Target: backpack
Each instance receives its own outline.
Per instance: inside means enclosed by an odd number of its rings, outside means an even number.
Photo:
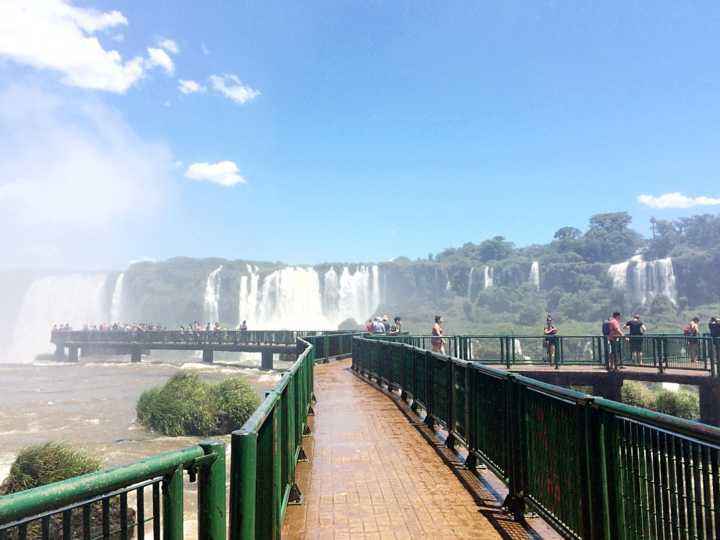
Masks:
[[[689,324],[683,327],[683,334],[684,336],[688,336],[692,335],[692,330]]]
[[[609,320],[605,320],[602,325],[602,333],[605,337],[610,335],[610,324]]]

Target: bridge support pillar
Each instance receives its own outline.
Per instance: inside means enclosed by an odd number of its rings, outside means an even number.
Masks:
[[[699,388],[700,414],[702,422],[714,426],[720,426],[720,382],[716,379],[703,383]]]
[[[68,347],[68,361],[71,362],[78,362],[79,360],[79,347],[77,346],[72,346]]]
[[[203,354],[202,359],[204,363],[212,364],[214,361],[214,353],[213,349],[203,349]]]
[[[63,362],[66,360],[65,353],[65,349],[64,345],[58,344],[57,343],[56,348],[54,355],[54,359],[59,362]]]
[[[609,373],[603,376],[601,381],[593,384],[593,392],[595,395],[599,395],[607,399],[620,402],[621,400],[621,392],[623,381],[618,375],[617,373]]]
[[[136,363],[140,363],[142,359],[142,350],[139,348],[135,348],[131,349],[131,362]]]
[[[270,350],[263,350],[261,354],[261,369],[266,370],[273,370],[273,352]]]

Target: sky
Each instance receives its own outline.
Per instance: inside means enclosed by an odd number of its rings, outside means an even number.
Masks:
[[[592,213],[627,210],[639,231],[648,232],[650,216],[665,219],[720,210],[720,39],[720,2],[567,1],[527,2],[328,1],[292,2],[1,0],[0,5],[0,227],[5,233],[1,268],[121,269],[134,260],[192,256],[310,263],[326,261],[383,261],[397,256],[424,257],[448,247],[502,235],[521,246],[547,242],[561,226],[585,227]]]

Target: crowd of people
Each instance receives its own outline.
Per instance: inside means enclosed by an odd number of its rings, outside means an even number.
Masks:
[[[602,323],[602,333],[609,345],[609,359],[610,367],[616,370],[622,359],[622,343],[629,343],[630,358],[639,364],[642,364],[643,350],[643,337],[647,332],[647,328],[639,314],[635,314],[632,318],[623,324],[621,313],[616,311]],[[548,314],[544,328],[545,344],[548,363],[554,363],[557,352],[558,329],[553,322],[552,317]],[[682,328],[682,334],[687,337],[699,337],[703,335],[698,317],[694,317]],[[690,339],[687,343],[687,350],[690,361],[694,363],[699,361],[699,341]],[[720,338],[720,317],[711,317],[708,323],[708,335],[713,338]],[[716,354],[720,353],[716,350]]]
[[[387,315],[381,316],[377,316],[368,320],[365,325],[366,332],[373,334],[381,334],[396,335],[402,333],[402,321],[400,317],[396,316],[391,323]]]
[[[52,328],[52,332],[61,332],[77,330],[106,332],[115,331],[137,332],[140,331],[164,331],[168,329],[160,323],[114,323],[84,324],[81,328],[75,329],[68,323],[62,324],[54,324]]]

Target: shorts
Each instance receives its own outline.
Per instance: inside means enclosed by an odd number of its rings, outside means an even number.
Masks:
[[[610,341],[610,349],[612,354],[616,356],[618,359],[621,353],[621,343],[619,339],[614,339]]]
[[[643,353],[643,338],[639,336],[630,336],[630,353]]]

